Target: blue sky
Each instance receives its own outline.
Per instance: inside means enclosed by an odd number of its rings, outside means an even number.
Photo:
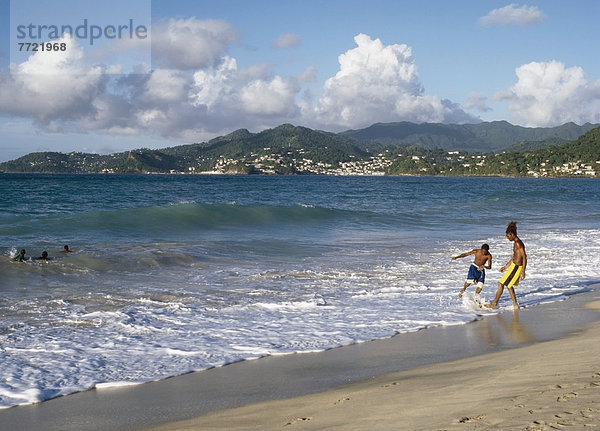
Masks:
[[[564,1],[552,0],[521,2],[474,0],[438,1],[359,1],[349,0],[261,1],[107,0],[95,3],[82,0],[0,0],[0,162],[35,151],[80,151],[105,153],[143,147],[157,148],[207,140],[243,127],[255,132],[285,123],[332,131],[361,128],[376,122],[404,121],[458,123],[501,120],[528,127],[551,127],[570,121],[600,123],[600,58],[595,47],[600,35],[596,21],[600,13],[600,2],[593,0]],[[65,52],[18,52],[18,42],[42,42],[16,36],[18,25],[80,25],[85,21],[106,31],[91,47],[88,39],[64,36]],[[149,38],[110,38],[112,28],[130,21],[149,27]]]

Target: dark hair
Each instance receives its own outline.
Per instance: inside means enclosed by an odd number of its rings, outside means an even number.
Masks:
[[[489,251],[489,245],[484,243],[481,247],[481,249],[483,249],[487,251]]]
[[[513,221],[511,221],[508,225],[506,229],[506,234],[512,234],[516,236],[517,234],[517,222]]]

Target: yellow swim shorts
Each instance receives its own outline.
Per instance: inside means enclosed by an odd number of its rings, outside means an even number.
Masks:
[[[503,276],[500,280],[500,284],[505,285],[503,286],[510,287],[517,286],[519,283],[520,277],[522,270],[522,266],[516,265],[512,262],[509,269],[505,272]]]

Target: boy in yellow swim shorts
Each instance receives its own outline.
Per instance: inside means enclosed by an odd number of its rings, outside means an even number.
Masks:
[[[513,243],[513,254],[510,260],[499,271],[504,272],[508,266],[509,269],[503,276],[498,283],[498,288],[495,299],[487,306],[495,309],[506,285],[512,300],[514,309],[518,310],[519,306],[516,297],[513,286],[518,285],[520,280],[525,279],[526,274],[525,271],[527,264],[527,257],[524,244],[517,236],[517,223],[513,221],[508,224],[506,231],[506,238]]]

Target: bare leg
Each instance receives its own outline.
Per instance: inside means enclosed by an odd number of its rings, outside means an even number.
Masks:
[[[518,302],[517,301],[515,292],[513,287],[508,287],[508,290],[510,295],[512,299],[514,310],[518,310],[519,308]]]
[[[466,282],[465,281],[464,286],[461,290],[458,295],[459,298],[462,298],[463,294],[467,288],[471,283]]]
[[[498,283],[498,288],[495,299],[487,306],[490,308],[497,308],[497,305],[502,294],[504,289],[504,285],[499,282]]]
[[[479,282],[477,284],[477,288],[475,292],[474,300],[476,304],[479,308],[483,308],[483,303],[482,305],[480,294],[483,288],[483,283]]]

